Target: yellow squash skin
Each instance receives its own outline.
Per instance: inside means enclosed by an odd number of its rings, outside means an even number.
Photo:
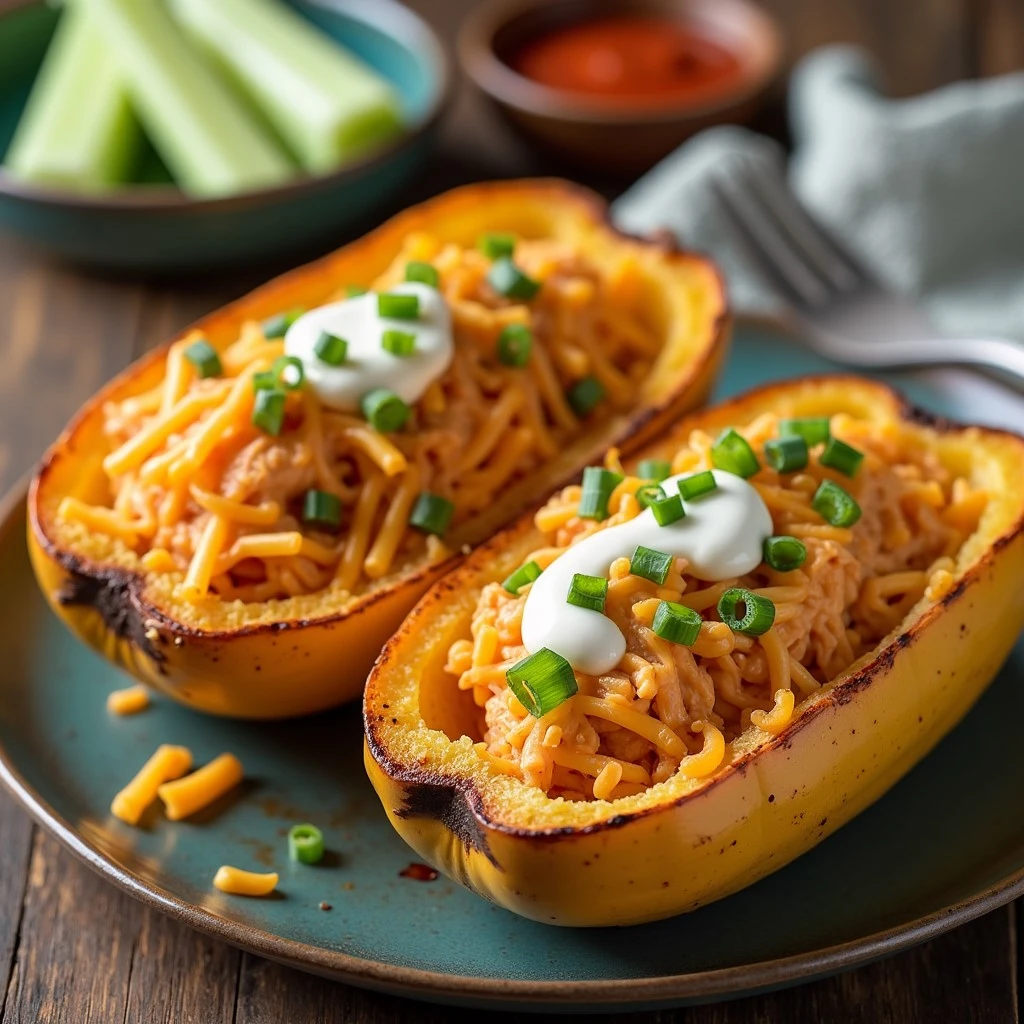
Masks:
[[[804,853],[882,795],[959,721],[999,670],[1024,622],[1024,440],[1009,434],[933,421],[906,408],[895,393],[878,384],[838,376],[770,386],[687,420],[644,454],[669,458],[696,425],[709,430],[750,421],[764,410],[799,416],[846,412],[884,424],[904,423],[951,465],[984,483],[992,496],[978,529],[963,546],[952,591],[937,603],[922,600],[892,635],[802,705],[782,734],[774,737],[753,727],[737,738],[713,776],[691,781],[678,776],[637,796],[610,802],[575,803],[552,799],[482,762],[467,737],[457,738],[473,719],[442,667],[450,641],[468,634],[469,619],[484,583],[504,578],[540,540],[529,515],[491,541],[431,590],[388,644],[373,670],[365,692],[366,768],[394,827],[421,857],[481,895],[527,918],[568,926],[630,925],[689,911],[750,884]]]
[[[102,432],[104,403],[154,388],[162,378],[168,344],[130,367],[90,400],[47,452],[29,493],[29,548],[39,583],[52,607],[72,631],[115,663],[170,696],[203,711],[243,718],[277,718],[310,713],[358,697],[375,655],[420,596],[460,559],[457,555],[401,568],[371,589],[342,603],[307,598],[275,603],[235,628],[211,628],[200,609],[175,601],[166,580],[145,574],[133,552],[113,546],[109,557],[81,551],[63,535],[55,511],[66,494],[102,503],[108,499],[100,462],[108,447]],[[441,241],[472,246],[482,232],[511,231],[528,238],[550,238],[572,243],[603,268],[632,265],[637,270],[637,302],[664,337],[664,346],[630,413],[597,421],[541,471],[507,489],[501,502],[445,539],[454,553],[487,537],[551,489],[570,480],[612,444],[630,451],[681,413],[702,404],[709,393],[725,353],[729,329],[722,283],[713,265],[701,257],[621,235],[606,224],[604,203],[591,193],[562,181],[543,180],[484,184],[458,189],[404,212],[365,237],[316,262],[288,273],[193,325],[216,345],[234,340],[244,320],[260,319],[297,306],[308,308],[329,300],[344,284],[368,284],[388,268],[412,233],[426,231]]]

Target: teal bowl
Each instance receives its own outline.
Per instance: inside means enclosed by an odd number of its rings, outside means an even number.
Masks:
[[[288,0],[301,14],[376,69],[395,86],[407,121],[405,135],[365,159],[323,176],[297,178],[284,186],[223,198],[197,200],[185,196],[155,171],[153,183],[133,184],[109,193],[88,195],[24,184],[0,171],[0,229],[22,237],[60,257],[96,268],[143,275],[179,274],[282,259],[293,253],[309,253],[333,244],[364,223],[413,175],[429,153],[450,88],[449,60],[432,30],[416,15],[393,0]],[[59,14],[48,3],[28,1],[6,7],[0,18],[0,154],[6,151]]]

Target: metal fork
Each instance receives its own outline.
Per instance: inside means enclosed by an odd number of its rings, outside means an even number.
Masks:
[[[713,180],[712,187],[725,215],[751,261],[788,304],[805,343],[817,353],[839,363],[861,368],[902,368],[928,366],[968,366],[993,372],[1024,391],[1024,346],[1004,338],[956,338],[940,336],[921,311],[910,302],[882,285],[861,261],[815,220],[789,189],[780,169],[770,171],[739,161]]]

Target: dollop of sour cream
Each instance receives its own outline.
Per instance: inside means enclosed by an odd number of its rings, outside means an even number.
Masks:
[[[545,647],[561,655],[577,670],[594,676],[613,671],[626,651],[626,639],[615,623],[601,612],[569,604],[566,599],[574,573],[607,577],[612,562],[621,557],[631,557],[638,544],[688,560],[688,572],[703,581],[716,582],[749,573],[762,561],[764,541],[773,534],[771,513],[754,487],[741,477],[714,469],[717,490],[685,504],[687,516],[667,526],[660,526],[649,508],[627,522],[601,530],[568,548],[532,584],[525,603],[522,621],[522,641],[531,654]],[[687,474],[667,478],[661,485],[667,495],[677,493],[677,481]]]
[[[299,317],[289,328],[285,337],[285,352],[302,360],[307,382],[321,404],[335,410],[359,412],[363,395],[378,388],[388,388],[409,404],[416,402],[428,388],[450,366],[454,351],[450,309],[436,288],[417,282],[405,282],[388,290],[393,293],[417,295],[419,302],[419,316],[416,320],[381,317],[378,311],[378,294],[370,292],[360,296],[315,308]],[[315,347],[323,331],[343,338],[348,344],[347,359],[339,366],[328,365],[317,357]],[[382,348],[382,336],[385,330],[397,330],[415,334],[415,350],[409,356],[398,356]]]

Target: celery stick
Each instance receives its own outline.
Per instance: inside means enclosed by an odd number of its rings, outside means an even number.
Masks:
[[[125,180],[133,164],[141,134],[120,79],[93,19],[78,9],[68,9],[62,14],[4,161],[11,175],[26,181],[90,191],[102,191]]]
[[[355,158],[401,131],[399,100],[389,83],[279,0],[170,0],[172,13],[262,111],[306,169],[319,174]]]
[[[282,182],[295,174],[295,168],[275,141],[252,117],[214,70],[190,46],[159,0],[73,0],[94,18],[121,73],[132,102],[152,142],[183,191],[199,197],[211,197],[253,190]]]

